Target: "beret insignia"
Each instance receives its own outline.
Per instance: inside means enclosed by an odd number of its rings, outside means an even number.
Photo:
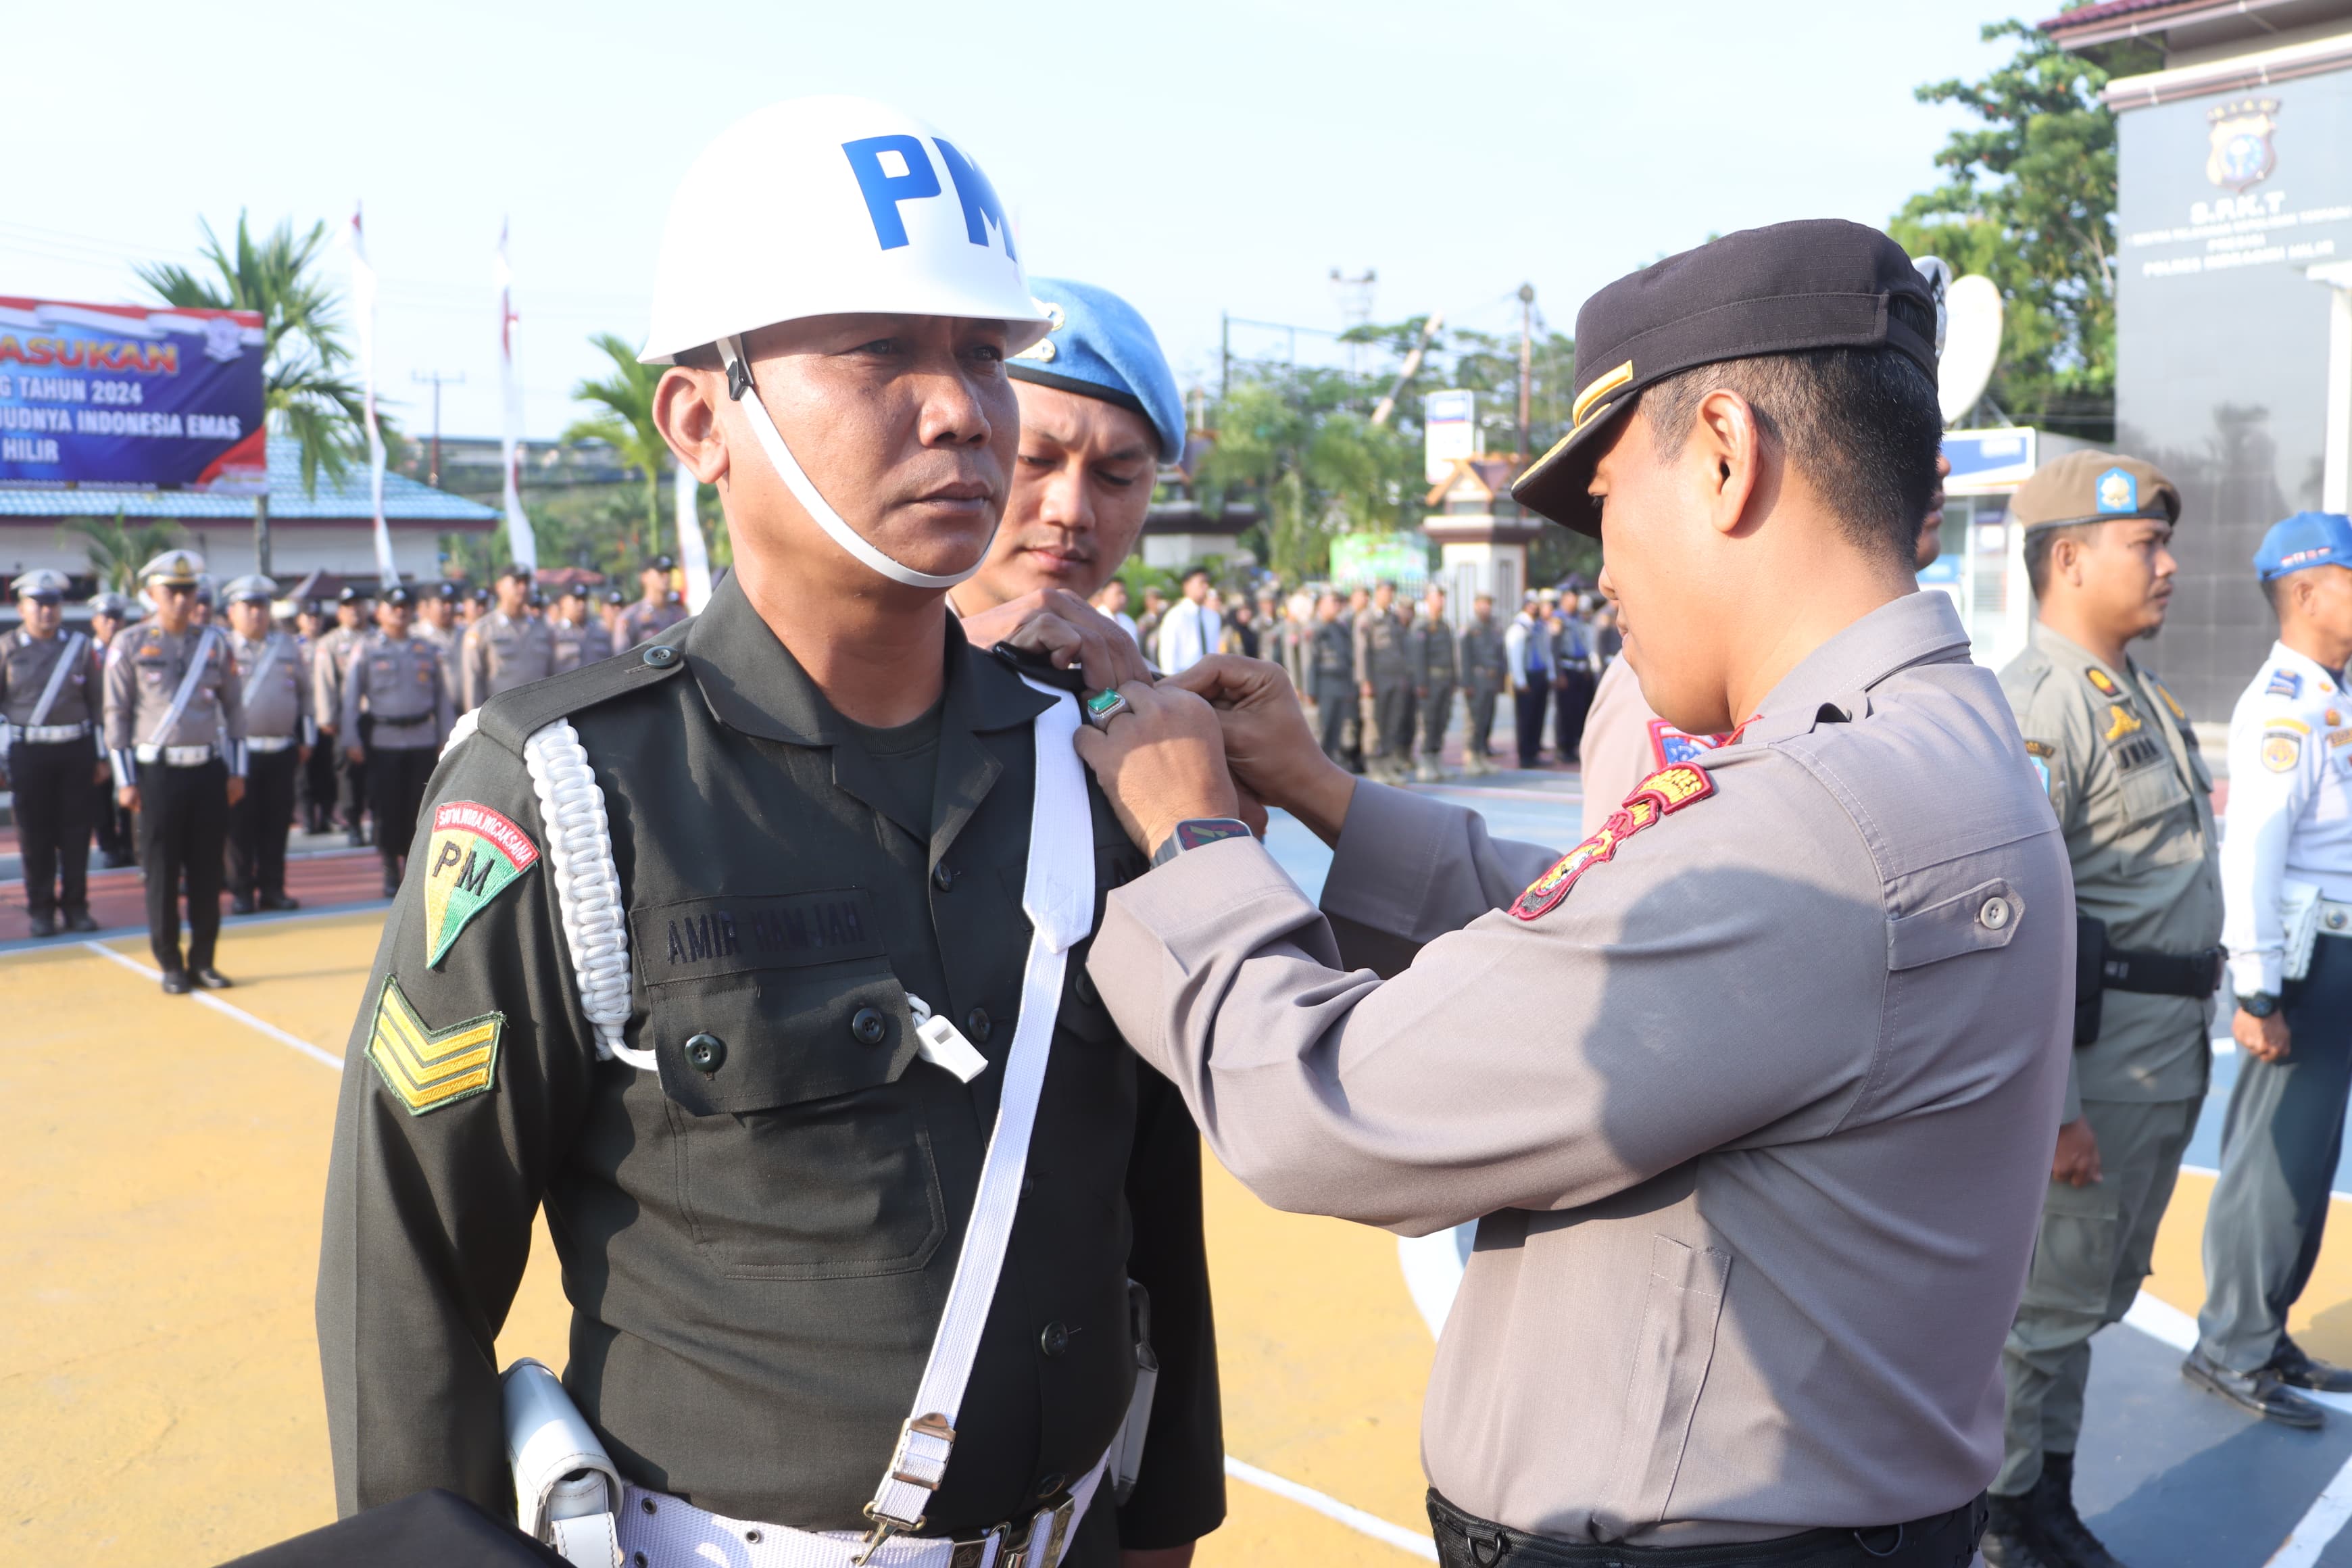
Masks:
[[[1663,769],[1642,781],[1597,832],[1564,855],[1524,890],[1509,910],[1514,918],[1531,921],[1559,905],[1586,869],[1612,858],[1620,844],[1664,816],[1711,795],[1715,788],[1707,773],[1696,763],[1683,763]]]
[[[426,1025],[403,994],[394,976],[387,975],[381,991],[367,1055],[383,1082],[412,1115],[420,1115],[487,1092],[493,1087],[504,1015],[495,1011],[436,1031]]]
[[[2085,678],[2094,688],[2104,696],[2112,698],[2119,694],[2119,689],[2116,682],[2103,670],[2094,667],[2087,667],[2084,670]]]
[[[465,926],[541,858],[539,848],[520,827],[501,813],[478,802],[455,801],[437,805],[425,858],[425,909],[427,964],[438,966]]]
[[[2095,482],[2095,503],[2100,514],[2131,514],[2138,510],[2137,479],[2128,471],[2119,467],[2110,468],[2099,475]]]

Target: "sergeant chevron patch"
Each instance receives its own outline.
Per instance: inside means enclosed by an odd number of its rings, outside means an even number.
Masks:
[[[388,974],[382,989],[367,1054],[386,1086],[415,1116],[488,1092],[493,1087],[504,1013],[494,1012],[436,1031],[424,1022],[403,994],[395,978]]]
[[[458,801],[438,805],[426,854],[424,898],[428,966],[437,966],[466,925],[540,858],[540,851],[528,836],[506,816],[478,802]]]
[[[1508,910],[1514,918],[1531,921],[1559,906],[1585,870],[1612,858],[1622,842],[1664,816],[1715,793],[1710,776],[1697,763],[1683,763],[1661,770],[1641,782],[1597,832],[1563,856],[1525,889]]]

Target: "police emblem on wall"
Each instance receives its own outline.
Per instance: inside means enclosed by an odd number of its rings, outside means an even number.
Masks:
[[[2246,99],[2225,103],[2209,111],[2210,152],[2205,172],[2212,184],[2239,194],[2270,176],[2276,165],[2276,153],[2272,140],[2279,100],[2267,99]]]

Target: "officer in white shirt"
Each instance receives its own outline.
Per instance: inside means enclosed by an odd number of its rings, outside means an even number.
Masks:
[[[1182,581],[1182,597],[1171,605],[1157,628],[1157,661],[1163,673],[1176,674],[1216,652],[1222,628],[1220,615],[1206,604],[1211,584],[1208,571],[1197,566],[1188,571]]]
[[[2346,694],[2344,668],[2352,656],[2352,521],[2338,514],[2302,512],[2272,527],[2252,562],[2280,625],[2279,639],[2234,708],[2229,746],[2231,784],[2221,859],[2235,1038],[2245,1055],[2224,1122],[2221,1169],[2210,1205],[2203,1249],[2208,1294],[2185,1376],[2257,1414],[2294,1426],[2319,1426],[2322,1411],[2293,1390],[2352,1391],[2352,1371],[2311,1359],[2287,1335],[2284,1325],[2318,1256],[2352,1088],[2352,697]]]

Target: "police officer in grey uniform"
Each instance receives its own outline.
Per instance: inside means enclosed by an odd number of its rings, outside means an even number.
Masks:
[[[1969,663],[1969,637],[1948,596],[1918,591],[1911,558],[1939,442],[1932,300],[1899,246],[1873,229],[1822,220],[1732,234],[1607,287],[1580,310],[1572,432],[1517,481],[1522,505],[1598,536],[1643,692],[1677,728],[1739,741],[1652,773],[1598,833],[1566,855],[1491,839],[1477,815],[1433,798],[1355,781],[1322,759],[1273,670],[1230,658],[1127,695],[1135,710],[1078,742],[1155,870],[1113,894],[1087,969],[1126,1037],[1181,1086],[1224,1165],[1279,1208],[1349,1217],[1412,1234],[1480,1222],[1428,1391],[1423,1447],[1442,1563],[1960,1567],[1971,1561],[2000,1448],[1999,1362],[2031,1254],[2067,1069],[2074,920],[2064,844],[1994,676]],[[1336,846],[1319,911],[1250,837],[1219,829],[1235,797],[1224,767]]]
[[[398,893],[410,840],[440,748],[450,733],[456,716],[439,654],[431,643],[414,635],[410,624],[415,595],[404,585],[394,584],[381,595],[376,608],[377,630],[354,646],[343,680],[341,732],[346,737],[365,735],[362,744],[347,746],[347,758],[363,769],[383,877],[383,895],[390,899]]]
[[[203,557],[185,549],[155,556],[141,572],[157,612],[151,620],[118,633],[108,651],[105,677],[106,740],[121,804],[135,813],[151,944],[167,994],[184,994],[194,984],[220,990],[232,983],[215,966],[228,813],[243,797],[245,764],[242,691],[225,633],[218,626],[197,626],[193,615]],[[184,959],[180,940],[180,890],[185,882],[189,939]]]
[[[551,673],[562,673],[608,658],[614,655],[609,632],[593,608],[589,587],[575,581],[564,586],[546,624],[554,646]]]
[[[1370,605],[1356,618],[1353,627],[1354,678],[1360,698],[1370,705],[1373,728],[1377,731],[1377,752],[1367,746],[1366,773],[1383,783],[1402,783],[1410,771],[1414,720],[1413,676],[1409,657],[1407,623],[1397,608],[1395,584],[1384,581],[1376,585]]]
[[[115,635],[142,617],[143,611],[136,601],[118,592],[107,591],[95,595],[89,605],[89,626],[93,730],[103,753],[102,702],[105,657]],[[91,792],[97,868],[119,868],[135,863],[135,847],[131,816],[116,800],[110,765],[100,768]]]
[[[1423,782],[1435,782],[1442,776],[1439,763],[1444,735],[1450,725],[1459,672],[1455,636],[1445,616],[1445,593],[1433,582],[1428,587],[1423,613],[1417,616],[1408,633],[1408,659],[1412,671],[1421,743],[1413,777]]]
[[[1459,644],[1460,668],[1466,697],[1466,722],[1464,752],[1466,772],[1474,775],[1492,773],[1491,731],[1497,700],[1507,684],[1504,629],[1495,619],[1493,597],[1483,594],[1475,596],[1472,619],[1464,630]]]
[[[465,629],[461,646],[457,700],[460,710],[470,711],[498,693],[546,678],[555,670],[555,641],[544,619],[531,611],[532,575],[528,568],[509,563],[495,579],[496,606]]]
[[[68,580],[59,572],[39,568],[18,576],[14,584],[22,624],[0,637],[0,783],[12,790],[31,932],[37,937],[98,929],[88,910],[87,873],[92,827],[91,783],[106,772],[93,731],[100,703],[87,633],[63,631],[60,611]]]
[[[352,652],[368,636],[368,599],[355,586],[345,584],[337,595],[336,626],[319,640],[313,651],[313,710],[321,733],[334,738],[332,753],[335,812],[345,827],[349,845],[357,848],[367,841],[362,823],[367,801],[363,766],[351,760],[355,751],[364,752],[364,733],[341,731],[344,684]]]
[[[432,643],[443,657],[446,675],[454,692],[458,687],[460,662],[461,631],[457,624],[465,590],[459,582],[445,579],[425,589],[411,590],[417,595],[412,627],[413,635]]]
[[[634,647],[684,618],[687,612],[672,588],[672,574],[676,568],[675,559],[664,553],[646,560],[640,572],[642,596],[621,612],[614,632],[617,648]]]
[[[247,780],[245,796],[230,812],[227,866],[231,913],[247,914],[261,910],[289,910],[300,907],[285,890],[286,849],[296,807],[298,780],[317,740],[309,675],[296,637],[271,626],[271,605],[278,592],[273,580],[258,574],[235,578],[224,586],[230,649],[236,663],[246,721]]]
[[[2176,569],[2169,545],[2181,504],[2176,486],[2155,467],[2135,458],[2082,449],[2042,468],[2011,501],[2039,614],[2032,645],[2000,673],[2030,759],[2063,831],[2074,877],[2078,939],[2073,1063],[2033,1263],[2003,1354],[2007,1431],[2002,1468],[1992,1484],[1986,1557],[1999,1568],[2116,1568],[2116,1561],[2081,1522],[2071,1488],[2095,1333],[2123,1317],[2136,1300],[2209,1081],[2210,1000],[2221,980],[2222,910],[2209,774],[2185,709],[2126,649],[2161,629]]]

